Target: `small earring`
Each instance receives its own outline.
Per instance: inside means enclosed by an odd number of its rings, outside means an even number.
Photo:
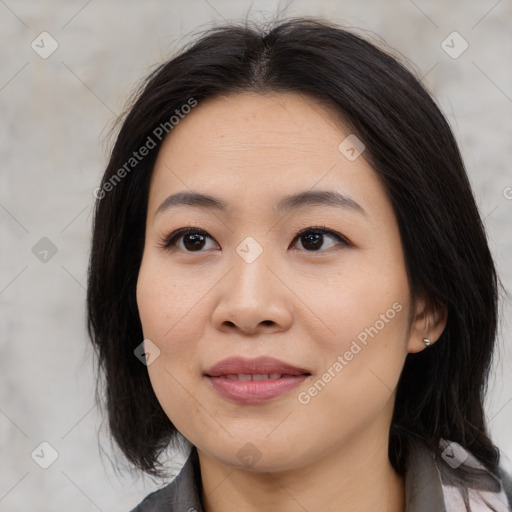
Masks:
[[[427,347],[428,346],[432,343],[431,342],[428,338],[423,338],[423,341]]]

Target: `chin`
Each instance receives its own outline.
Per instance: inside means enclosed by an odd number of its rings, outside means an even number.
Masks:
[[[307,454],[295,450],[291,443],[286,443],[286,439],[277,437],[273,440],[257,438],[249,433],[245,435],[227,439],[222,443],[215,443],[209,446],[202,443],[195,444],[198,450],[215,461],[233,469],[261,473],[268,472],[272,473],[294,469],[301,465],[306,463]]]

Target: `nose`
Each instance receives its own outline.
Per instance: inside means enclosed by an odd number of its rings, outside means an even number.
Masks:
[[[244,334],[279,332],[289,329],[292,322],[293,294],[283,282],[283,277],[274,269],[275,265],[264,251],[256,260],[249,263],[236,254],[233,260],[233,267],[216,287],[218,294],[216,305],[212,315],[213,323],[217,329],[226,332],[238,331]]]

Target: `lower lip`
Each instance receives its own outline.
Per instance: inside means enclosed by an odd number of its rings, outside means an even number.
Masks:
[[[217,392],[223,396],[239,403],[248,404],[254,404],[263,403],[273,399],[299,386],[309,375],[302,375],[294,376],[289,375],[276,379],[272,379],[249,381],[242,381],[232,380],[221,377],[207,377]]]

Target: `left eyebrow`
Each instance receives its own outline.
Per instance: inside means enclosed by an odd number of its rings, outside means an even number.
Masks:
[[[323,191],[309,190],[301,192],[283,197],[275,206],[275,210],[280,213],[285,213],[291,210],[307,206],[330,206],[340,208],[347,208],[367,216],[366,211],[356,201],[349,197],[336,191]]]
[[[282,197],[274,207],[274,211],[278,213],[285,213],[290,211],[309,206],[330,206],[340,208],[350,209],[367,216],[366,211],[356,201],[349,197],[336,191],[327,191],[309,190]],[[180,192],[169,196],[161,203],[156,212],[155,216],[175,206],[186,206],[226,211],[228,206],[226,202],[219,198],[204,194],[195,192]]]

